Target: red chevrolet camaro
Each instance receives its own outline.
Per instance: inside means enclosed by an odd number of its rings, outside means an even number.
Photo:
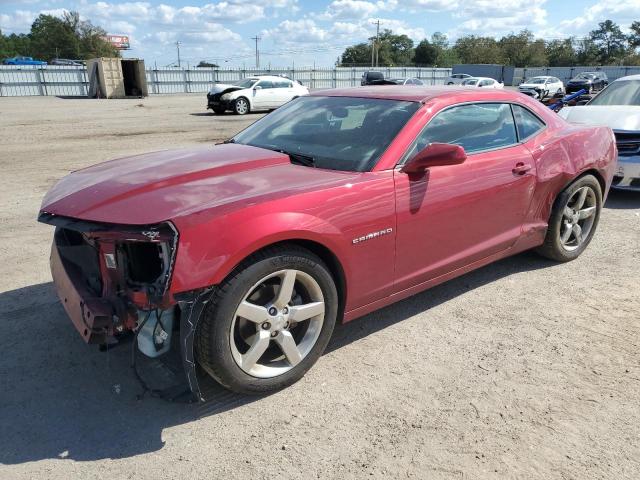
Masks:
[[[617,148],[610,128],[571,125],[536,101],[516,92],[393,86],[327,90],[293,100],[220,145],[152,153],[115,160],[72,173],[52,188],[44,199],[38,220],[56,226],[51,256],[52,277],[63,306],[86,343],[113,344],[129,334],[136,348],[152,358],[164,354],[178,341],[190,390],[200,399],[197,364],[228,390],[254,394],[272,391],[293,384],[317,361],[328,343],[336,321],[348,321],[491,262],[531,248],[556,261],[575,260],[592,240],[614,171]]]

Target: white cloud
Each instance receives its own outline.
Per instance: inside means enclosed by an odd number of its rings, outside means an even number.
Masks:
[[[381,30],[386,29],[392,30],[395,34],[402,34],[406,35],[415,41],[419,41],[427,37],[426,31],[421,27],[413,27],[403,20],[379,18],[381,19],[374,18],[370,18],[367,23],[370,24],[379,20]]]
[[[416,12],[419,11],[437,12],[444,11],[450,11],[458,9],[459,5],[458,0],[410,0],[401,2],[403,9]]]
[[[596,29],[599,22],[609,19],[617,23],[621,24],[624,29],[634,20],[640,19],[640,0],[602,0],[589,7],[585,8],[581,14],[577,15],[573,19],[560,22],[558,30],[566,35],[585,34],[592,30]]]
[[[453,39],[462,36],[471,34],[475,35],[497,37],[511,33],[516,33],[524,29],[544,29],[547,25],[547,12],[544,6],[545,0],[532,5],[529,0],[468,0],[460,4],[460,7],[453,16],[461,20],[457,26],[447,32],[448,36]]]
[[[37,15],[34,12],[21,10],[16,10],[12,15],[4,14],[0,14],[0,28],[7,31],[12,32],[28,31],[33,21]]]
[[[323,42],[329,38],[329,34],[328,30],[318,27],[314,20],[307,18],[296,20],[286,20],[282,22],[275,28],[262,31],[262,35],[265,39],[269,38],[273,39],[275,43],[281,42],[288,43],[308,43]]]

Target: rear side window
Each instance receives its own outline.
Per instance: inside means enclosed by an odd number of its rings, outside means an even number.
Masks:
[[[537,117],[525,108],[514,104],[513,109],[514,114],[519,137],[521,141],[526,139],[541,131],[546,125]]]
[[[468,154],[510,146],[517,143],[516,129],[510,105],[501,103],[482,103],[462,105],[449,108],[436,115],[418,137],[410,151],[407,158],[409,158],[433,142],[455,144],[462,146]]]

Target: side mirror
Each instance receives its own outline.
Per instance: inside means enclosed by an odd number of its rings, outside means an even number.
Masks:
[[[259,85],[258,85],[254,87],[254,90],[260,90],[263,88]]]
[[[408,160],[400,170],[404,173],[419,173],[424,171],[429,168],[437,166],[455,165],[463,163],[468,158],[462,146],[443,143],[431,143]]]

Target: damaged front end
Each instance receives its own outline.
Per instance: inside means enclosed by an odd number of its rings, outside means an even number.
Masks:
[[[227,94],[243,89],[243,87],[229,86],[228,88],[220,89],[212,89],[208,92],[207,97],[207,108],[215,110],[218,109],[227,109],[231,108],[232,99],[226,97]]]
[[[171,294],[169,287],[178,246],[178,232],[169,221],[156,225],[134,226],[90,222],[41,212],[38,221],[56,226],[50,260],[52,276],[57,293],[65,310],[85,342],[108,348],[133,335],[134,347],[148,357],[157,358],[171,351],[172,337],[180,335],[180,353],[189,389],[197,399],[201,399],[195,369],[193,342],[196,324],[202,309],[202,292],[185,293],[176,298]]]

